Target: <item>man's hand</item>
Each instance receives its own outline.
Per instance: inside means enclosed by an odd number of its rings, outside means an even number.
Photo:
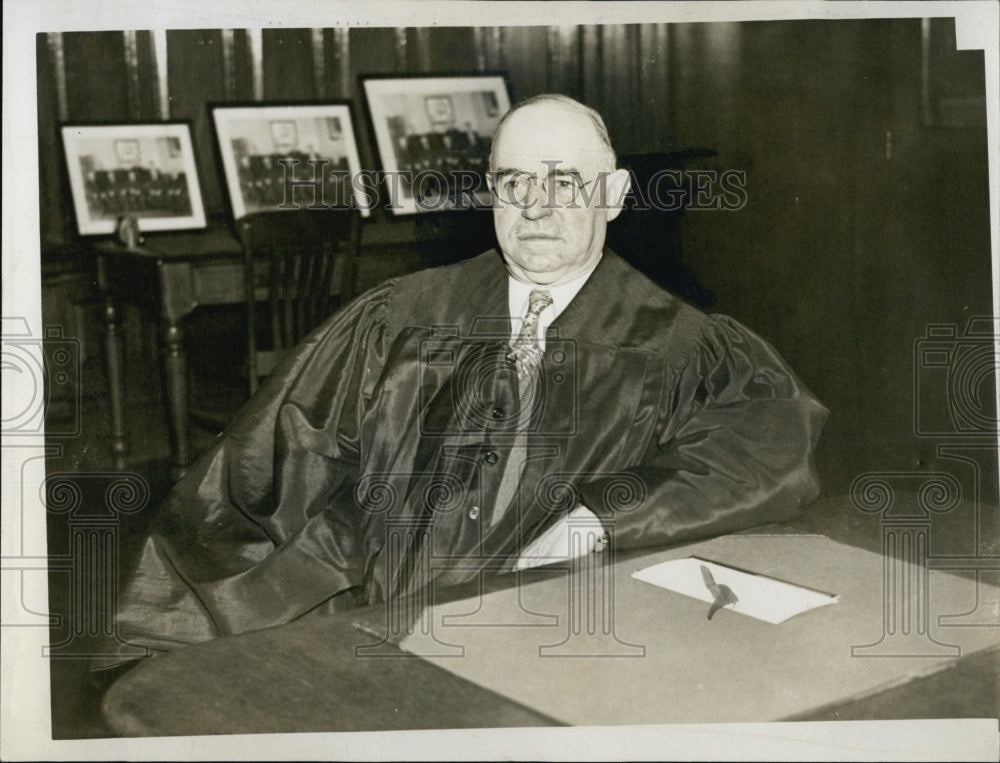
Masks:
[[[593,512],[581,505],[559,519],[554,525],[524,548],[515,565],[515,570],[521,570],[581,556],[597,551],[603,550],[606,544],[606,537],[601,523]]]

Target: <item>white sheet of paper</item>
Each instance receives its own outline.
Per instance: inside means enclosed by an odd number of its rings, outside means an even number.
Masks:
[[[696,557],[689,557],[660,563],[632,573],[631,577],[710,604],[715,600],[707,585],[701,567],[708,567],[716,585],[727,585],[739,599],[735,604],[729,604],[724,608],[773,624],[779,624],[796,615],[814,608],[838,602],[836,595],[813,590],[764,576],[738,570]]]

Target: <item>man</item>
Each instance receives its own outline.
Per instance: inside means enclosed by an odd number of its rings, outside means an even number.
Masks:
[[[518,105],[500,121],[490,158],[499,248],[455,265],[391,280],[360,297],[318,328],[268,380],[227,433],[175,488],[162,509],[120,607],[120,636],[161,649],[290,621],[308,612],[337,610],[510,570],[600,551],[610,542],[618,549],[666,544],[789,518],[818,494],[810,456],[826,413],[769,345],[729,318],[705,316],[666,293],[604,247],[606,225],[618,215],[629,177],[616,163],[601,116],[564,96],[541,96]]]

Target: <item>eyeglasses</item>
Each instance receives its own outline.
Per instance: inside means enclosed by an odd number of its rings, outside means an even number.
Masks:
[[[564,205],[574,203],[580,190],[595,182],[598,177],[584,183],[578,173],[562,172],[551,172],[547,178],[541,179],[535,173],[519,170],[513,170],[500,173],[492,173],[487,176],[492,188],[502,203],[523,204],[527,201],[530,187],[535,186],[539,188],[544,196],[542,204],[553,203]]]

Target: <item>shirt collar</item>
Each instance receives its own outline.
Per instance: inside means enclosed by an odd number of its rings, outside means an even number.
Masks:
[[[593,272],[600,261],[599,257],[591,268],[567,281],[547,286],[523,283],[512,276],[508,275],[509,308],[512,319],[517,320],[523,317],[527,311],[530,292],[537,288],[548,289],[553,301],[552,305],[545,310],[543,314],[553,320],[567,307]]]

